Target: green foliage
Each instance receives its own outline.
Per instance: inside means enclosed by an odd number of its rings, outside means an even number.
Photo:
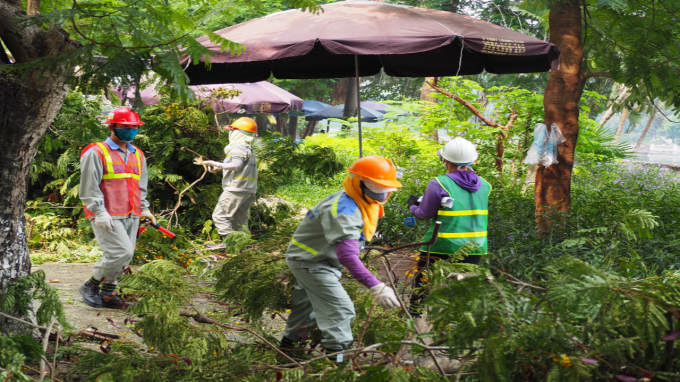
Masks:
[[[678,275],[637,281],[605,273],[569,256],[564,256],[550,262],[544,270],[548,282],[540,287],[524,284],[519,288],[503,276],[490,281],[485,277],[470,278],[455,282],[432,293],[426,303],[431,305],[435,329],[446,332],[445,338],[451,355],[473,350],[478,358],[478,364],[473,367],[479,372],[479,381],[507,381],[520,379],[573,381],[590,380],[609,380],[609,375],[620,374],[641,377],[653,374],[663,381],[673,377],[665,365],[668,354],[666,344],[662,338],[669,330],[670,307],[677,305],[677,291],[680,286]],[[676,359],[673,366],[679,365]]]
[[[33,381],[27,376],[21,371],[25,371],[23,365],[38,361],[44,352],[41,346],[32,338],[28,336],[16,335],[17,336],[0,337],[0,377],[4,381]]]
[[[35,312],[35,316],[38,324],[43,325],[49,324],[52,318],[56,318],[61,325],[66,328],[71,328],[65,318],[63,308],[56,290],[45,281],[45,274],[41,269],[28,275],[10,281],[2,286],[2,293],[0,296],[0,312],[21,316],[25,316],[31,311],[33,311],[33,300],[39,300],[41,303],[39,308]]]

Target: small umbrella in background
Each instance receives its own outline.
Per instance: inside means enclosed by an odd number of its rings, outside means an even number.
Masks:
[[[290,111],[302,110],[304,101],[300,98],[275,85],[265,81],[253,83],[238,83],[203,85],[193,85],[189,87],[199,99],[210,99],[210,93],[216,89],[239,90],[240,94],[235,98],[214,99],[211,105],[216,112],[236,113],[242,110],[247,114],[266,113],[286,113]],[[160,97],[154,88],[146,88],[140,92],[144,105],[158,104]],[[126,98],[135,99],[134,89],[128,89],[123,98],[123,89],[117,88],[112,90],[121,99]]]
[[[324,119],[333,118],[342,119],[345,105],[341,104],[339,105],[333,106],[309,115],[305,116],[305,120],[310,121],[319,121]],[[376,122],[383,118],[384,114],[376,110],[361,107],[361,122]]]
[[[221,50],[220,41],[211,42],[208,35],[198,38],[198,42],[217,54],[210,57],[211,70],[204,64],[205,58],[197,65],[190,65],[189,57],[185,56],[180,60],[192,85],[220,82],[242,82],[266,80],[272,75],[280,79],[302,79],[355,77],[359,93],[359,77],[378,74],[382,70],[388,75],[402,77],[434,77],[478,74],[484,71],[497,74],[543,72],[558,68],[559,50],[552,44],[494,24],[451,12],[365,0],[350,0],[321,5],[321,12],[313,13],[294,9],[276,13],[216,31],[219,37],[245,45],[247,50],[239,54]],[[359,122],[359,151],[362,156],[361,137],[361,122]],[[357,106],[360,111],[359,97],[357,93]]]
[[[293,114],[301,116],[304,115],[308,115],[325,109],[331,107],[331,105],[319,101],[313,100],[304,100],[304,104],[301,110],[292,112]]]

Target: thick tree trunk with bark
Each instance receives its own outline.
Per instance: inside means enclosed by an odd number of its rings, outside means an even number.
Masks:
[[[255,118],[256,123],[258,127],[258,130],[262,131],[266,131],[267,129],[268,118],[266,114],[257,114]]]
[[[333,106],[341,104],[345,101],[349,82],[351,82],[352,78],[341,78],[337,82],[331,95],[331,105]]]
[[[298,116],[292,115],[289,117],[288,134],[294,141],[297,137],[298,121]]]
[[[40,140],[60,109],[68,90],[66,79],[69,74],[67,67],[55,64],[35,70],[23,78],[16,73],[7,73],[8,63],[0,62],[0,146],[0,228],[0,288],[18,278],[29,274],[31,269],[25,226],[24,211],[27,195],[27,185],[30,168]],[[27,63],[40,58],[54,56],[77,47],[78,43],[71,41],[67,33],[60,29],[42,30],[40,26],[26,25],[20,21],[29,19],[18,1],[0,0],[0,37],[12,54],[17,63]],[[0,332],[5,333],[16,331],[16,325],[0,318]]]
[[[280,133],[285,136],[288,136],[287,122],[288,120],[287,115],[283,114],[279,114],[276,118],[277,122],[276,127],[276,131]]]
[[[357,114],[357,99],[356,78],[348,78],[348,82],[346,90],[345,99],[344,109],[343,114],[343,118],[347,119],[348,118],[355,117]]]
[[[578,128],[581,70],[583,55],[580,1],[558,3],[553,6],[550,12],[549,20],[550,32],[550,41],[560,49],[560,70],[552,70],[549,78],[544,97],[545,123],[548,127],[555,122],[560,128],[567,142],[558,145],[558,164],[554,164],[547,168],[539,166],[536,178],[535,198],[538,227],[545,227],[551,225],[551,220],[540,216],[550,207],[565,212],[569,211],[571,204],[571,179],[575,149],[578,137]]]

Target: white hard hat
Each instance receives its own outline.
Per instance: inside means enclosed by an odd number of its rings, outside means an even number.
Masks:
[[[446,143],[443,149],[438,150],[438,155],[442,158],[454,164],[463,165],[467,165],[473,163],[477,160],[478,156],[475,145],[469,141],[461,137],[457,137]]]

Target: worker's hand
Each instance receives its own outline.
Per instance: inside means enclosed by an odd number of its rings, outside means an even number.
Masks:
[[[195,157],[193,161],[193,164],[198,165],[203,165],[204,163],[203,159],[201,158],[203,157]]]
[[[108,231],[112,231],[114,227],[112,218],[107,211],[101,213],[96,215],[93,224],[97,227]]]
[[[214,167],[210,166],[209,168],[208,166],[208,171],[209,171],[214,174],[217,174],[221,169],[217,167]]]
[[[149,209],[144,209],[141,214],[140,217],[140,221],[143,221],[145,218],[148,219],[145,223],[142,223],[142,226],[146,226],[150,224],[150,223],[155,224],[157,224],[154,216]]]
[[[400,305],[399,301],[394,291],[391,287],[387,286],[383,283],[373,286],[369,290],[376,301],[382,307],[387,309],[391,309],[399,307]]]
[[[220,167],[218,166],[222,163],[220,162],[219,162],[211,160],[204,160],[203,163],[204,164],[207,166]]]
[[[419,206],[417,205],[421,204],[418,202],[418,197],[414,195],[410,195],[407,202],[409,207],[413,205]]]

